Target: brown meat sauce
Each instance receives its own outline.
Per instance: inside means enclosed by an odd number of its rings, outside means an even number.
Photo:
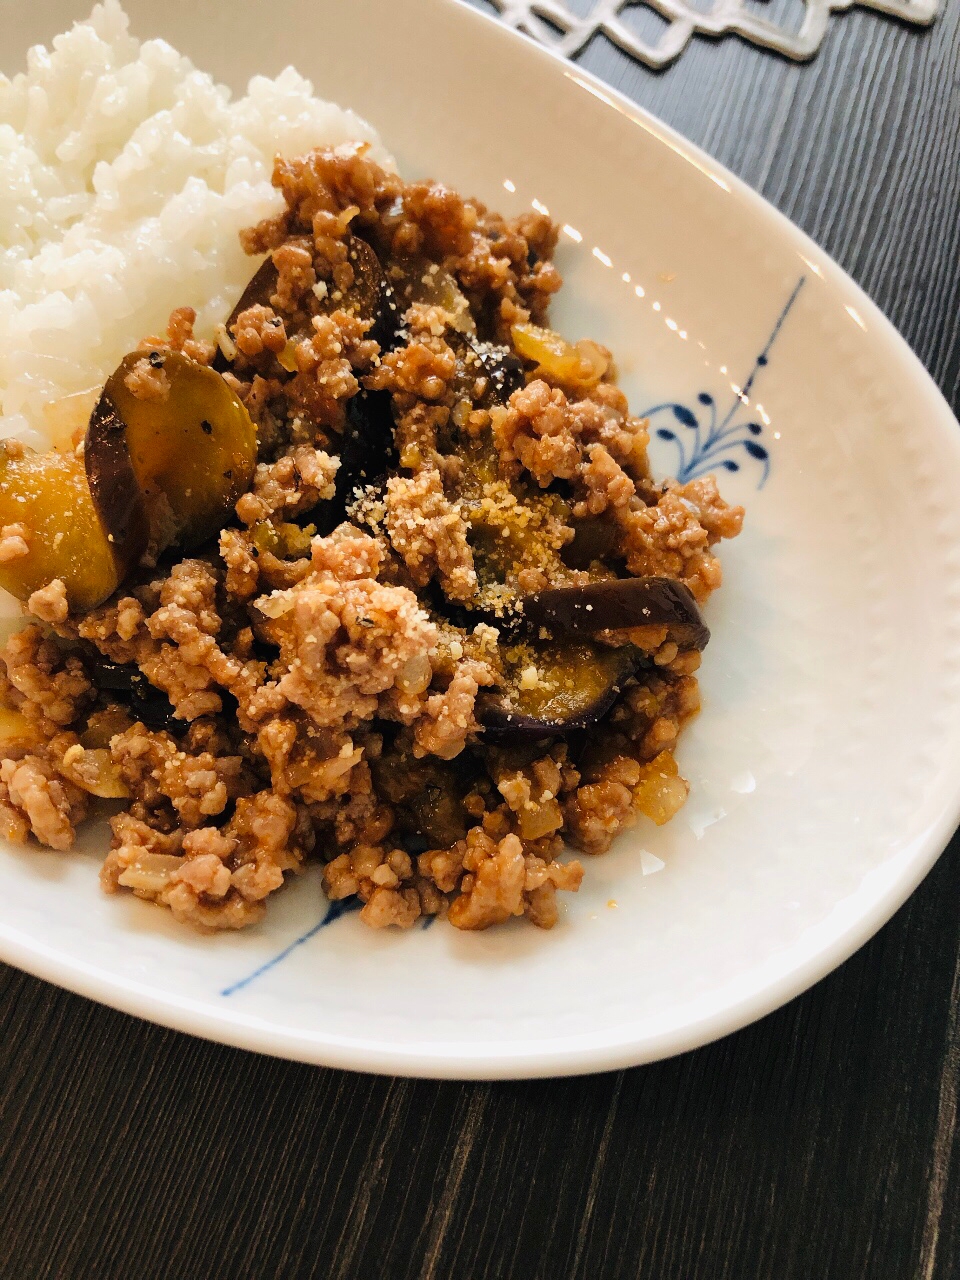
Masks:
[[[645,619],[567,638],[523,625],[522,599],[540,592],[640,576],[674,579],[692,613],[721,582],[715,543],[739,533],[743,512],[722,502],[713,480],[653,482],[647,465],[647,424],[631,415],[607,350],[588,340],[572,345],[548,328],[548,307],[562,280],[552,260],[557,229],[539,213],[507,219],[435,182],[406,183],[375,165],[358,145],[277,161],[274,176],[286,208],[241,237],[250,255],[268,255],[213,344],[194,335],[190,310],[174,311],[167,335],[147,338],[115,386],[135,406],[127,416],[151,422],[193,367],[221,380],[256,428],[257,459],[220,467],[207,503],[201,476],[184,489],[148,458],[136,464],[160,486],[147,553],[105,601],[78,607],[45,561],[25,607],[34,620],[7,642],[0,663],[0,833],[66,850],[91,808],[112,804],[113,841],[100,878],[106,891],[130,891],[200,928],[239,928],[262,918],[266,900],[310,859],[320,861],[329,898],[359,897],[367,925],[408,927],[428,914],[477,930],[519,916],[547,929],[558,920],[557,892],[580,887],[582,863],[561,857],[566,845],[596,855],[639,818],[667,822],[687,796],[672,753],[683,725],[699,710],[697,630]],[[36,534],[25,522],[3,524],[0,557],[13,575]],[[197,407],[190,440],[192,474],[212,432],[207,410]],[[229,493],[228,519],[216,506]]]

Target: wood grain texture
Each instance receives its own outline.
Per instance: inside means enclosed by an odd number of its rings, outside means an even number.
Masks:
[[[952,1280],[960,1273],[960,1149],[957,1114],[960,1056],[960,841],[956,840],[925,883],[889,926],[836,973],[789,1006],[737,1035],[666,1064],[594,1078],[495,1085],[389,1081],[277,1062],[159,1030],[0,967],[0,1280],[138,1280],[318,1277],[335,1280]],[[656,76],[601,41],[588,48],[581,62],[707,148],[790,215],[846,267],[902,330],[956,408],[960,397],[960,344],[957,333],[960,230],[960,6],[948,5],[936,27],[923,34],[863,11],[837,17],[818,60],[800,67],[732,40],[694,42],[676,65]]]

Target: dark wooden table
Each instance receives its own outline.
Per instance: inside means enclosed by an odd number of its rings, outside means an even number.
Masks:
[[[283,1063],[166,1032],[0,967],[0,1280],[182,1280],[322,1277],[326,1280],[615,1280],[952,1280],[960,1274],[960,1143],[956,1127],[960,1040],[960,842],[956,839],[924,884],[891,923],[844,967],[789,1006],[739,1034],[680,1059],[612,1075],[559,1081],[476,1085],[377,1079]],[[736,41],[695,41],[672,69],[654,75],[601,41],[586,51],[582,63],[683,131],[760,190],[823,245],[879,303],[919,354],[955,408],[960,404],[960,164],[960,5],[949,1],[933,30],[918,32],[864,11],[838,16],[817,60],[800,67]]]

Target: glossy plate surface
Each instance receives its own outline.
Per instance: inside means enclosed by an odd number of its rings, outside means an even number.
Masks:
[[[866,297],[810,241],[712,160],[604,86],[452,0],[237,0],[225,22],[220,6],[130,1],[135,34],[163,36],[236,89],[293,61],[322,95],[352,106],[377,125],[406,175],[434,175],[511,212],[542,204],[565,227],[559,261],[568,281],[554,320],[570,337],[595,336],[615,352],[635,410],[651,410],[656,468],[690,474],[721,466],[724,493],[749,507],[745,534],[725,551],[725,587],[706,609],[713,636],[702,672],[704,713],[685,735],[678,758],[693,787],[686,809],[662,831],[645,823],[588,866],[584,886],[551,934],[519,924],[473,936],[440,925],[403,934],[370,932],[351,914],[328,921],[317,878],[309,875],[282,894],[261,927],[235,936],[197,937],[133,897],[102,897],[96,884],[103,832],[90,834],[80,855],[0,849],[0,956],[43,977],[137,1015],[247,1048],[330,1065],[411,1075],[497,1077],[571,1073],[634,1064],[694,1047],[766,1013],[832,969],[884,923],[925,874],[956,826],[960,803],[960,433],[949,409],[914,356]],[[49,38],[81,13],[76,3],[50,3],[9,16],[1,56],[6,71],[20,67],[28,44]]]

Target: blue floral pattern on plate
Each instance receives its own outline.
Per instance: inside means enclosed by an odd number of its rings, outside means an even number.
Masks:
[[[770,473],[771,459],[768,444],[763,442],[764,425],[755,420],[743,420],[739,411],[749,406],[751,393],[758,377],[768,364],[771,350],[805,282],[805,277],[801,277],[783,307],[763,348],[742,387],[735,392],[732,407],[720,418],[717,400],[710,392],[700,391],[696,410],[680,402],[661,402],[647,409],[639,416],[650,419],[652,435],[659,440],[672,443],[676,448],[677,462],[673,472],[682,484],[714,470],[737,472],[747,463],[759,464],[760,470],[758,488],[763,488]]]

